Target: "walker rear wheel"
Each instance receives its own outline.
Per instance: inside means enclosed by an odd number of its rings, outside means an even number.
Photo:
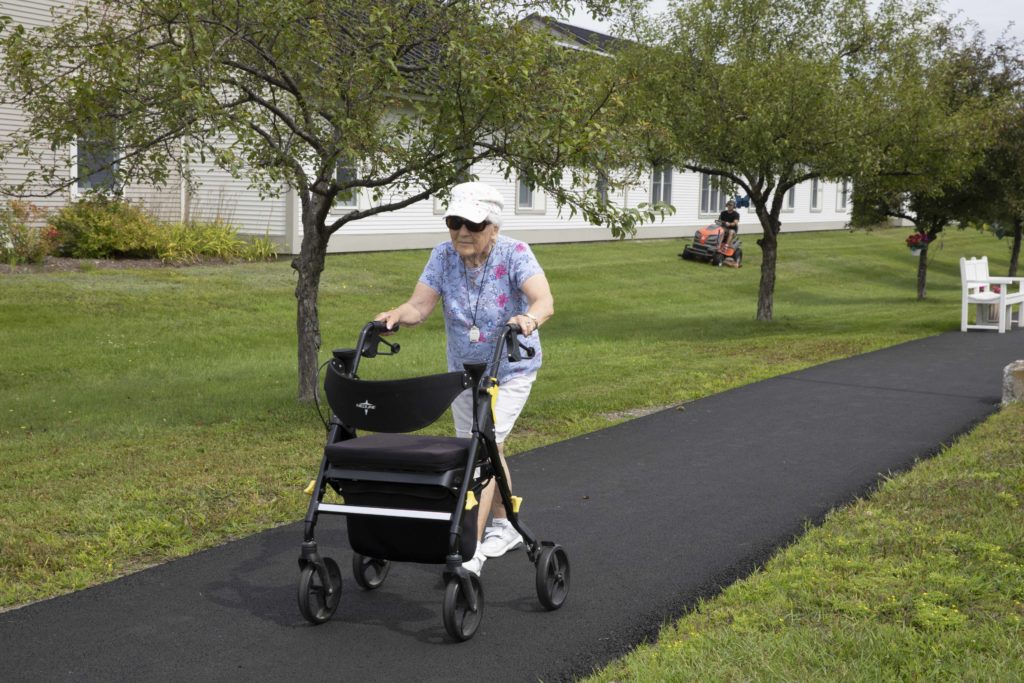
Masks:
[[[565,550],[559,545],[544,547],[538,559],[536,566],[536,586],[538,598],[543,606],[549,610],[555,610],[560,608],[567,598],[570,584],[570,564]]]
[[[473,590],[476,594],[477,608],[475,612],[470,609],[469,602],[463,590],[462,584],[458,577],[453,575],[448,580],[446,587],[443,605],[443,620],[446,631],[455,641],[463,642],[472,638],[481,622],[484,604],[484,597],[479,577],[471,574],[470,578]]]
[[[337,564],[333,559],[324,557],[323,562],[329,581],[329,585],[325,586],[320,573],[314,564],[309,564],[301,570],[298,592],[298,603],[300,611],[305,619],[315,625],[321,624],[329,620],[335,612],[340,601],[342,586],[342,579],[340,570]]]
[[[357,584],[363,589],[372,590],[381,586],[389,573],[390,567],[390,561],[363,556],[357,553],[352,558],[352,570]]]

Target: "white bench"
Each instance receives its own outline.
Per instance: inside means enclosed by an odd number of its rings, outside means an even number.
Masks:
[[[1024,326],[1024,278],[992,277],[989,273],[987,257],[969,258],[961,257],[960,262],[962,289],[962,308],[961,331],[972,329],[994,329],[1001,333],[1012,327],[1014,319],[1013,310],[1017,306],[1017,327]],[[977,314],[975,325],[968,324],[969,308],[970,304],[995,306],[998,313],[994,322],[980,320],[981,316]],[[993,285],[998,285],[999,292],[993,290]],[[1011,289],[1016,283],[1016,290]]]

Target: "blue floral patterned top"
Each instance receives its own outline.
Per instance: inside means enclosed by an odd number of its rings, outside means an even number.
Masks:
[[[451,242],[445,242],[434,248],[419,280],[442,296],[447,338],[448,371],[461,371],[465,362],[489,362],[493,355],[493,345],[501,329],[510,318],[527,310],[528,300],[521,287],[529,278],[544,272],[527,243],[499,235],[486,263],[478,268],[467,268]],[[498,374],[499,384],[514,376],[535,372],[541,367],[542,359],[539,331],[528,337],[519,336],[520,341],[536,350],[534,358],[527,358],[524,351],[522,361],[512,365],[503,357]],[[479,331],[478,341],[471,341],[471,330],[475,326]]]

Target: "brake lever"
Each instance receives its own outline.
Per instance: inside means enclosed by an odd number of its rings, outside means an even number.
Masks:
[[[536,353],[536,349],[526,344],[518,339],[518,334],[522,331],[516,326],[511,326],[506,339],[507,349],[507,357],[510,362],[518,362],[522,360],[522,356],[521,351],[525,351],[527,358],[534,358]]]
[[[382,338],[378,338],[378,343],[387,346],[390,352],[384,353],[380,352],[378,347],[377,355],[381,355],[388,356],[395,355],[399,353],[401,347],[399,343],[391,343]]]

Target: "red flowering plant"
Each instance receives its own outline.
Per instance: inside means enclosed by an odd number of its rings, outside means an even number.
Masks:
[[[907,246],[911,249],[922,249],[930,242],[927,234],[923,232],[912,232],[906,239]]]
[[[34,264],[43,263],[48,255],[53,254],[56,248],[57,235],[52,235],[48,227],[39,227],[37,224],[45,219],[45,211],[30,203],[17,200],[12,200],[4,205],[0,205],[0,261],[13,265],[20,264]]]

